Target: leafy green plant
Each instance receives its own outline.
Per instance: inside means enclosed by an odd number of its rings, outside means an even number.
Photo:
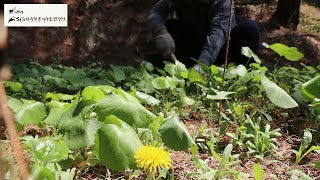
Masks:
[[[223,155],[217,159],[220,163],[218,169],[214,169],[210,167],[209,167],[208,163],[209,159],[203,160],[199,159],[196,155],[198,152],[198,150],[196,146],[192,146],[192,155],[194,163],[196,167],[196,172],[188,172],[187,176],[195,178],[210,180],[215,179],[222,179],[231,176],[235,177],[237,179],[245,179],[249,177],[249,175],[232,169],[232,166],[240,162],[236,161],[237,155],[232,155],[231,153],[233,149],[233,148],[232,144],[228,144],[224,150]]]
[[[139,101],[135,97],[124,91],[120,89],[116,89],[114,93],[105,97],[99,101],[97,102],[96,106],[95,111],[98,115],[100,121],[104,121],[105,117],[109,115],[114,115],[121,119],[127,123],[132,126],[133,125],[137,127],[147,127],[150,123],[156,116],[141,105]]]
[[[292,170],[289,172],[291,175],[290,179],[294,180],[298,180],[302,179],[306,180],[310,180],[314,179],[312,178],[300,170],[296,169]]]
[[[276,52],[279,56],[283,56],[288,60],[293,61],[297,61],[304,57],[304,55],[300,52],[298,51],[296,47],[289,47],[285,45],[280,43],[276,43],[271,45],[266,44],[268,43],[263,43],[263,45],[267,48],[269,48]]]
[[[184,150],[191,146],[194,142],[192,138],[188,132],[185,126],[181,120],[180,120],[178,115],[176,114],[168,118],[159,128],[159,132],[161,136],[162,140],[166,146],[174,150]]]
[[[157,68],[150,63],[144,61],[136,68],[127,66],[91,67],[76,68],[59,65],[51,65],[43,66],[36,63],[24,64],[13,66],[14,76],[12,80],[5,82],[9,96],[9,105],[14,112],[20,130],[29,131],[26,127],[32,124],[46,132],[46,136],[41,138],[32,138],[25,144],[25,148],[30,152],[32,159],[32,179],[66,179],[78,178],[84,171],[88,172],[97,164],[103,164],[108,169],[118,171],[137,168],[133,156],[138,147],[145,145],[168,148],[172,150],[186,150],[191,146],[193,160],[197,170],[187,174],[198,179],[221,179],[232,178],[245,179],[249,176],[237,170],[235,166],[240,162],[239,155],[231,155],[233,146],[238,146],[243,153],[249,156],[254,155],[259,158],[263,158],[273,151],[277,151],[276,137],[280,135],[279,129],[272,130],[267,121],[275,121],[279,118],[293,119],[297,117],[315,122],[311,124],[317,129],[320,116],[320,101],[318,95],[318,85],[320,66],[313,67],[302,64],[302,68],[294,68],[289,66],[270,69],[262,65],[262,59],[253,53],[248,47],[244,47],[241,52],[249,58],[254,59],[255,63],[240,65],[228,64],[224,77],[223,68],[213,65],[209,67],[200,63],[203,72],[199,73],[193,68],[188,69],[179,61],[165,63],[164,69]],[[192,138],[181,119],[212,122],[218,119],[219,114],[222,118],[220,123],[208,128],[204,126],[199,129],[198,134]],[[285,58],[295,61],[302,57],[297,49],[279,44],[275,44],[268,47]],[[203,160],[197,157],[198,151],[194,144],[199,145],[199,152],[211,155],[219,162],[219,166],[214,168],[208,165],[210,159]],[[314,147],[304,143],[296,152],[296,161],[300,161]],[[226,147],[222,155],[220,155],[221,141],[226,133],[232,137],[231,144]],[[264,178],[264,172],[259,164],[255,164],[253,170],[255,180]],[[60,143],[69,150],[61,153],[62,158],[55,157],[57,149],[47,148]],[[164,168],[156,174],[159,178],[166,177],[168,169]],[[32,151],[32,147],[37,147],[41,143],[44,149],[39,148],[39,151]],[[137,177],[140,171],[136,171],[130,178]],[[111,179],[113,171],[108,171],[107,176]],[[230,129],[237,129],[235,133],[230,133]]]
[[[134,157],[133,157],[135,152],[142,144],[140,140],[133,129],[126,123],[115,116],[111,115],[106,117],[101,127],[98,131],[96,135],[95,144],[95,148],[97,155],[98,159],[105,165],[110,168],[117,171],[123,171],[129,168],[136,168]]]
[[[257,180],[262,180],[264,176],[264,171],[261,166],[261,165],[256,163],[256,164],[253,165],[253,169],[254,179]]]
[[[295,153],[296,157],[295,164],[299,164],[300,161],[311,152],[315,150],[316,150],[320,151],[320,146],[312,146],[305,152],[304,152],[310,145],[312,141],[312,134],[310,130],[309,129],[305,129],[304,132],[303,139],[299,147],[299,149],[298,151],[294,150],[291,150]]]
[[[280,129],[269,130],[271,128],[269,124],[264,125],[261,121],[261,117],[252,119],[249,115],[246,115],[246,119],[243,125],[240,126],[239,131],[239,135],[238,135],[234,133],[228,133],[226,134],[233,138],[232,142],[237,145],[242,149],[247,151],[246,152],[249,154],[259,154],[255,156],[258,158],[262,158],[269,152],[278,150],[277,146],[276,145],[276,137],[282,135],[279,133]]]
[[[281,88],[274,83],[269,80],[264,74],[261,74],[260,76],[262,85],[264,86],[264,89],[268,98],[269,98],[271,102],[280,107],[285,108],[293,108],[298,106],[297,102],[292,98]]]
[[[38,125],[44,119],[46,115],[46,111],[45,107],[43,103],[31,100],[19,99],[21,100],[14,98],[10,98],[8,104],[9,102],[9,106],[15,113],[15,117],[19,125],[23,127],[33,124],[34,125]]]
[[[318,99],[320,99],[320,90],[319,92],[320,86],[320,75],[318,76],[313,78],[307,82],[302,85],[301,87],[301,91],[304,96],[305,97],[310,101],[312,102],[313,101],[317,98]]]
[[[63,160],[67,158],[69,149],[66,143],[60,138],[62,137],[48,137],[40,138],[36,136],[35,138],[29,136],[25,136],[24,138],[23,136],[24,144],[25,145],[23,145],[25,149],[30,150],[29,151],[31,155],[31,160],[36,163],[42,165],[46,166],[49,163],[55,163]]]

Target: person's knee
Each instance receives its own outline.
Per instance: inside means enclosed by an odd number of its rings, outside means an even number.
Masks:
[[[248,46],[255,52],[257,52],[259,49],[262,42],[262,37],[260,29],[258,25],[255,21],[249,20],[245,20],[247,21],[244,21],[237,26],[238,30],[238,36],[242,37],[243,38],[242,42],[244,42],[244,44]]]

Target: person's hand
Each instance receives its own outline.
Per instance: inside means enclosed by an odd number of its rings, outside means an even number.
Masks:
[[[157,48],[160,54],[164,56],[165,57],[169,57],[171,53],[173,53],[175,50],[175,43],[173,39],[169,33],[167,32],[161,34],[157,36],[156,37],[156,42]]]
[[[200,74],[204,74],[204,72],[200,65],[198,64],[197,64],[192,67]]]

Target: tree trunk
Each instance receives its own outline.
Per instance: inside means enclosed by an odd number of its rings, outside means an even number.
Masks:
[[[276,11],[273,15],[272,19],[271,20],[276,24],[285,27],[295,30],[296,30],[299,23],[300,12],[300,8],[301,0],[279,0],[278,3]]]

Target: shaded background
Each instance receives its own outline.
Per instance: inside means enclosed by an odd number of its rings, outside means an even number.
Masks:
[[[85,66],[92,62],[101,62],[104,64],[113,64],[132,65],[138,63],[141,58],[135,52],[137,48],[152,61],[162,61],[158,57],[152,56],[155,52],[151,43],[152,37],[148,30],[146,20],[148,12],[158,0],[81,0],[77,1],[73,0],[17,0],[15,1],[3,1],[6,3],[64,3],[68,4],[69,11],[68,24],[68,28],[9,28],[9,47],[6,56],[8,60],[20,63],[32,60],[38,61],[42,64],[55,63],[60,63],[65,65],[80,66]],[[306,57],[301,61],[307,64],[312,65],[320,64],[319,41],[319,37],[313,37],[305,36],[303,31],[292,31],[285,29],[270,30],[265,28],[264,24],[272,15],[276,8],[276,2],[271,2],[258,5],[250,5],[236,6],[235,10],[238,21],[242,19],[253,19],[259,22],[265,38],[263,39],[268,43],[273,43],[280,42],[289,46],[295,46],[304,53]],[[278,56],[264,49],[259,54],[270,62]]]

